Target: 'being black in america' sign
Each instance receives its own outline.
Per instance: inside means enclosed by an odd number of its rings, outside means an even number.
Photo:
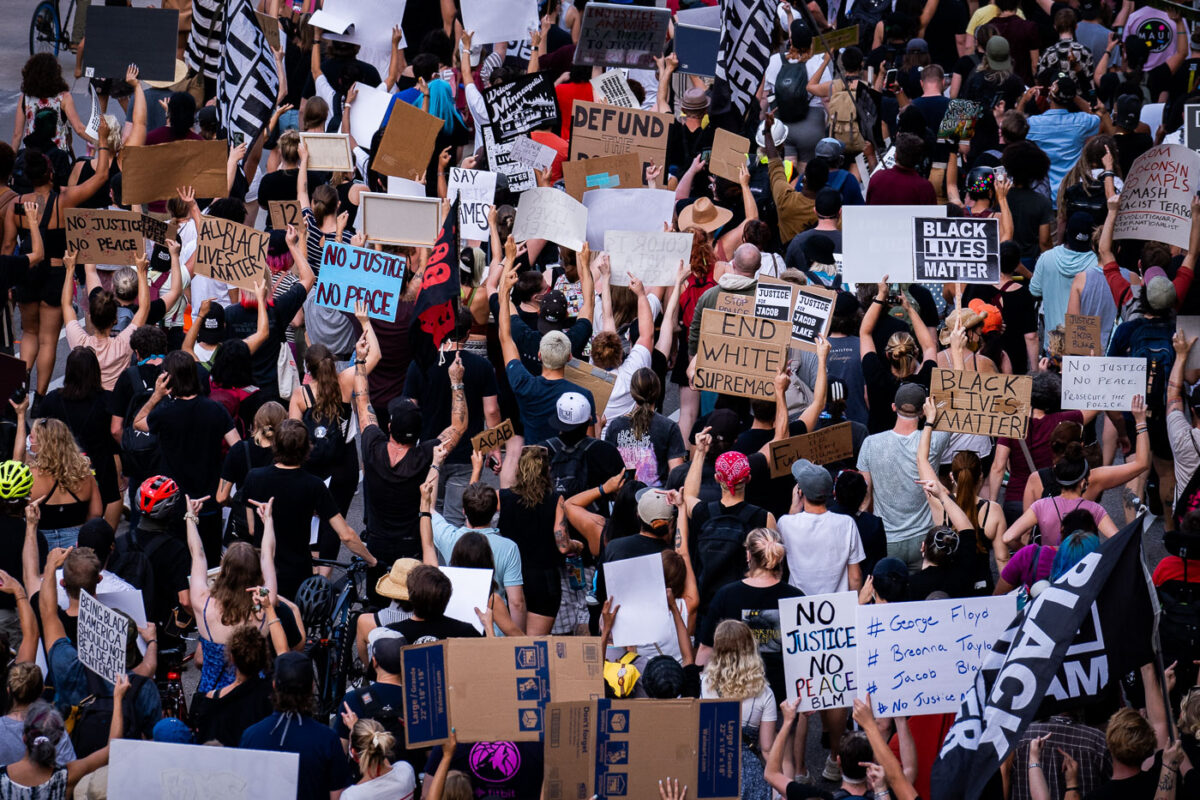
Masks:
[[[978,219],[916,217],[914,221],[914,262],[917,282],[997,283],[999,279],[999,251],[998,218]]]

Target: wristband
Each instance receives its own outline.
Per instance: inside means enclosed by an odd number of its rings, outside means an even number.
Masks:
[[[451,384],[452,391],[462,391],[466,388],[464,383],[458,383],[456,384]]]
[[[1041,769],[1043,765],[1039,762],[1030,762],[1028,766],[1028,767],[1032,769],[1034,768]]]
[[[606,492],[604,488],[603,484],[597,487],[599,494],[599,500],[606,496]]]
[[[872,298],[872,304],[886,305],[885,301],[878,298]]]
[[[156,644],[157,640],[155,639],[151,639],[153,640],[150,640],[145,643],[147,647],[148,647],[153,644],[157,645]]]
[[[432,519],[432,513],[428,511],[419,511],[419,518],[427,518]]]
[[[436,464],[431,464],[430,469],[436,470],[440,472],[440,465]]]
[[[1082,794],[1080,786],[1073,786],[1071,787],[1067,787],[1064,789],[1064,793],[1071,792],[1077,792]]]

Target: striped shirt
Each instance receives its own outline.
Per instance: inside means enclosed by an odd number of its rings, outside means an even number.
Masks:
[[[322,232],[311,208],[304,208],[302,214],[306,229],[306,250],[310,267],[315,274],[319,274],[325,242],[336,241],[336,234]],[[351,236],[348,231],[344,231],[341,241],[348,244],[351,240]]]
[[[193,0],[191,28],[188,36],[185,59],[188,66],[200,73],[202,77],[215,80],[219,73],[221,52],[224,36],[224,0]]]

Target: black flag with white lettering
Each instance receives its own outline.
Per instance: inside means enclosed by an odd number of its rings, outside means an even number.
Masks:
[[[1014,620],[985,659],[946,738],[932,772],[931,791],[933,800],[976,800],[1029,724],[1038,718],[1043,699],[1056,683],[1064,694],[1088,695],[1147,663],[1156,663],[1157,605],[1142,558],[1142,519],[1138,519],[1102,544],[1036,597]],[[1080,638],[1094,640],[1096,633],[1087,634],[1089,618],[1098,622],[1104,637],[1117,645],[1096,651]],[[1074,677],[1062,678],[1065,663],[1082,657],[1087,663]]]
[[[248,146],[263,131],[273,112],[279,87],[279,77],[276,64],[265,35],[259,27],[250,0],[230,0],[224,25],[226,38],[221,51],[216,100],[220,121],[229,134],[242,133]]]
[[[429,258],[423,273],[421,288],[416,299],[414,314],[422,331],[431,336],[435,348],[440,348],[446,337],[454,330],[460,299],[460,288],[458,248],[459,233],[458,228],[459,201],[457,198],[443,222],[441,234]]]
[[[775,24],[775,4],[764,0],[721,0],[722,23],[715,78],[728,84],[732,103],[740,113],[745,113],[752,103],[765,72],[771,55],[772,32]]]

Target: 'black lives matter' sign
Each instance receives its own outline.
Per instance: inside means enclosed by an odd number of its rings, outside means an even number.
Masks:
[[[915,276],[917,282],[944,283],[949,282],[993,284],[1000,280],[998,219],[931,218],[917,217],[914,221],[914,254]]]

